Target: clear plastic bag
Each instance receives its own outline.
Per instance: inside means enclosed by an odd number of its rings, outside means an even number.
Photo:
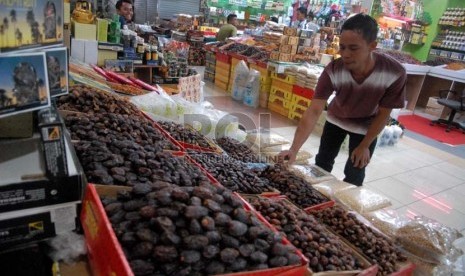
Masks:
[[[164,117],[173,119],[177,118],[177,103],[167,94],[163,92],[158,93],[156,92],[152,92],[143,95],[130,97],[130,101],[134,104],[140,109],[147,112]]]
[[[404,249],[421,258],[430,262],[443,263],[448,263],[452,259],[456,258],[459,254],[457,249],[453,246],[453,242],[462,236],[458,231],[426,217],[422,216],[416,216],[416,217],[397,230],[397,241]]]
[[[257,108],[259,104],[260,88],[260,72],[256,70],[252,69],[251,68],[248,78],[245,90],[244,89],[243,102],[244,104],[251,107]]]
[[[311,184],[316,184],[321,182],[331,180],[336,178],[330,173],[319,167],[315,165],[290,165],[289,170],[299,176],[304,178],[305,180]]]
[[[388,236],[395,239],[398,229],[404,225],[409,222],[409,218],[401,216],[393,209],[387,208],[367,213],[364,214],[364,217],[372,224],[383,233]]]
[[[295,164],[304,165],[308,165],[308,160],[312,157],[311,153],[308,152],[304,150],[299,150],[296,156]],[[278,163],[278,155],[280,154],[281,150],[277,151],[266,151],[261,154],[268,163]],[[280,146],[277,146],[283,149],[284,150],[289,149],[290,145],[284,145]]]
[[[290,144],[290,141],[279,135],[274,133],[269,132],[259,131],[260,132],[255,132],[247,134],[247,141],[252,144],[253,144],[256,149],[258,149],[257,152],[261,152],[265,148],[275,146]]]
[[[348,189],[356,188],[357,186],[354,185],[346,182],[335,179],[323,182],[313,185],[311,186],[327,197],[332,199],[333,198],[335,193],[341,191]]]
[[[246,63],[244,61],[240,61],[236,66],[235,69],[231,96],[232,94],[232,98],[239,101],[243,101],[244,95],[244,91],[246,90],[248,78],[249,78],[249,70]]]
[[[334,195],[336,199],[349,208],[361,214],[378,210],[392,205],[389,199],[382,195],[366,188],[362,187],[358,187],[353,189],[348,189],[337,192]]]

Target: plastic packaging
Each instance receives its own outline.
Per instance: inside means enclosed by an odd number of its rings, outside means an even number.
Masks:
[[[147,112],[160,116],[173,119],[177,119],[177,105],[175,101],[168,95],[164,92],[161,91],[157,92],[153,92],[138,96],[134,96],[129,99],[134,104],[140,109]]]
[[[255,148],[260,149],[257,151],[261,152],[265,148],[273,146],[277,146],[281,145],[290,144],[290,141],[281,136],[277,134],[263,131],[258,131],[260,132],[255,132],[247,134],[247,141],[252,144]]]
[[[343,191],[343,190],[356,188],[357,186],[354,185],[346,182],[335,179],[331,180],[319,183],[312,186],[314,188],[327,197],[331,199],[333,199],[336,192]]]
[[[384,196],[366,188],[360,187],[352,189],[348,189],[337,192],[334,196],[338,200],[343,204],[353,210],[361,214],[378,210],[387,207],[391,206],[390,200]]]
[[[248,106],[252,107],[257,108],[259,104],[260,88],[260,72],[256,70],[252,69],[251,69],[249,73],[247,82],[243,97],[243,103]]]
[[[406,217],[401,216],[393,209],[386,208],[372,212],[366,213],[365,212],[364,216],[367,220],[383,233],[391,238],[395,239],[398,229],[408,223],[410,219]]]
[[[431,219],[421,216],[416,216],[415,218],[397,230],[397,241],[405,249],[417,256],[429,262],[444,263],[450,262],[451,259],[454,259],[460,255],[459,250],[453,246],[453,242],[462,236],[458,231]]]
[[[232,93],[231,94],[233,99],[240,101],[243,101],[244,95],[244,91],[246,90],[248,78],[249,78],[249,70],[246,63],[244,61],[240,61],[235,67],[234,78],[232,89]]]
[[[336,178],[330,173],[319,167],[315,165],[290,165],[289,170],[297,175],[302,177],[308,182],[311,184],[316,184],[321,182],[331,180]]]
[[[48,242],[52,249],[50,253],[50,257],[55,261],[63,261],[66,263],[72,263],[77,260],[78,257],[86,254],[87,250],[86,249],[85,237],[83,235],[79,235],[73,232],[69,232],[57,236]]]

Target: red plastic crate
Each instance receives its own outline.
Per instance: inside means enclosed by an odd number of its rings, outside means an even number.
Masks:
[[[305,88],[295,85],[294,84],[292,92],[295,94],[308,99],[312,100],[315,92],[313,89]]]
[[[113,230],[100,199],[99,193],[93,184],[88,184],[83,202],[83,209],[81,213],[81,220],[86,238],[86,243],[88,250],[90,264],[94,275],[112,275],[125,276],[134,275]],[[301,265],[290,266],[254,271],[249,271],[227,274],[222,275],[239,276],[248,276],[257,275],[262,276],[285,275],[305,275],[307,271],[307,260],[303,257]],[[104,189],[116,191],[122,189],[127,189],[128,187],[107,186]],[[291,243],[284,239],[283,242],[289,244]],[[296,253],[300,253],[297,249]],[[298,254],[302,257],[304,255]]]

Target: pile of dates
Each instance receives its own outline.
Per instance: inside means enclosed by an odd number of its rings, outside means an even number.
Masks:
[[[305,208],[320,204],[330,200],[315,189],[301,177],[294,174],[288,170],[281,164],[276,164],[278,165],[270,166],[262,172],[260,176],[266,178],[269,182],[272,187],[278,190],[283,194],[287,196],[292,202],[301,208]]]
[[[131,115],[122,115],[110,113],[99,113],[91,115],[81,114],[78,116],[70,116],[66,117],[65,122],[67,127],[70,131],[72,140],[78,140],[99,141],[108,144],[124,140],[131,141],[144,147],[150,147],[155,152],[161,151],[165,149],[170,150],[180,150],[157,129],[153,126],[151,121],[142,117]]]
[[[71,86],[69,94],[60,97],[57,103],[57,108],[64,110],[93,114],[102,113],[109,113],[131,115],[139,115],[140,111],[134,105],[124,98],[84,85],[79,84]]]
[[[225,50],[228,52],[236,53],[245,51],[246,50],[250,47],[246,45],[238,43],[234,43],[226,48]]]
[[[162,121],[161,122],[157,122],[162,128],[169,132],[172,137],[178,141],[189,144],[201,147],[207,149],[212,149],[210,143],[206,140],[204,136],[195,130],[191,128],[185,127],[181,124],[176,123],[172,122]]]
[[[131,186],[141,183],[150,184],[162,182],[172,183],[181,186],[196,186],[202,183],[209,183],[208,178],[203,174],[199,168],[189,162],[183,157],[174,156],[169,152],[155,152],[148,147],[143,147],[131,141],[125,140],[118,140],[108,145],[98,141],[79,141],[74,144],[79,159],[83,167],[88,181],[92,183],[112,185]]]
[[[205,154],[190,152],[189,155],[211,174],[216,179],[225,187],[235,192],[250,194],[259,194],[267,192],[276,192],[269,184],[268,181],[257,176],[257,174],[251,170],[243,163],[235,159],[225,155],[211,154]]]
[[[406,259],[390,240],[367,226],[359,220],[352,214],[338,206],[335,206],[312,214],[321,222],[329,226],[334,231],[346,239],[358,248],[368,257],[370,261],[378,265],[379,268],[378,275],[387,275],[391,274],[397,270],[396,265],[399,262],[405,261]]]
[[[313,272],[332,271],[349,271],[364,268],[354,256],[353,258],[353,253],[347,245],[343,244],[339,238],[330,232],[312,216],[282,200],[255,197],[248,199],[254,208],[264,216],[266,220],[272,224],[278,231],[286,235],[287,239],[303,253],[309,260],[309,265]]]
[[[260,159],[248,146],[234,139],[227,137],[222,137],[224,138],[217,139],[216,142],[228,155],[240,161],[248,163],[259,163]]]
[[[135,275],[213,275],[243,271],[248,271],[301,264],[301,260],[296,253],[295,247],[283,244],[281,235],[270,230],[256,217],[243,208],[241,200],[228,190],[205,185],[194,187],[180,187],[165,183],[161,185],[138,184],[134,186],[131,192],[123,191],[118,194],[116,199],[106,198],[102,199],[107,214],[117,237]]]

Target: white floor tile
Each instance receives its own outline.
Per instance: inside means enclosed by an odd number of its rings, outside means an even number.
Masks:
[[[403,207],[411,210],[415,213],[416,212],[425,216],[436,220],[443,224],[458,230],[465,228],[465,215],[457,211],[446,207],[437,203],[429,198],[425,198],[425,199]]]
[[[369,187],[372,187],[377,190],[381,192],[387,196],[397,201],[401,205],[407,205],[417,201],[427,196],[426,195],[422,195],[415,192],[414,188],[405,184],[405,183],[399,181],[391,177],[381,179],[377,180],[366,183]],[[396,209],[400,207],[399,205]]]
[[[443,206],[445,208],[450,208],[455,210],[465,215],[465,206],[464,195],[461,194],[457,192],[453,189],[451,189],[431,196],[432,200],[432,202],[436,202],[439,206]]]
[[[465,180],[465,169],[464,167],[460,167],[456,165],[449,163],[451,162],[445,161],[447,162],[443,162],[433,165],[433,167],[438,169],[445,173],[449,174],[458,178]]]
[[[460,184],[462,185],[459,185],[453,188],[452,190],[457,193],[463,195],[465,198],[465,184]]]
[[[430,165],[435,164],[442,162],[447,159],[438,157],[427,152],[421,150],[415,149],[411,149],[403,152],[402,152],[404,155],[416,160],[421,163]]]
[[[432,169],[431,167],[425,167],[393,176],[393,178],[406,184],[414,188],[419,194],[423,194],[429,196],[440,192],[461,184],[463,181],[459,179],[436,169]]]

